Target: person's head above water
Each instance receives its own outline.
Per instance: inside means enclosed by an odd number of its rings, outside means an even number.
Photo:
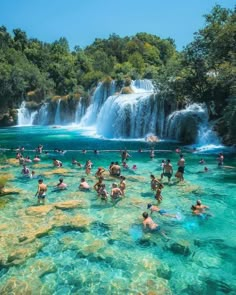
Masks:
[[[148,218],[148,213],[147,212],[143,212],[142,216],[143,216],[144,219]]]
[[[196,203],[197,205],[201,205],[201,203],[202,205],[201,200],[197,200]]]
[[[147,206],[147,209],[150,209],[152,206],[153,205],[149,203]]]

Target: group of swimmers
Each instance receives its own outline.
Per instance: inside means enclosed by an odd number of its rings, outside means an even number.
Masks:
[[[95,173],[95,177],[98,179],[93,188],[96,192],[99,199],[103,202],[107,202],[110,195],[111,202],[115,204],[125,196],[126,184],[126,179],[121,173],[122,168],[127,168],[127,162],[131,156],[125,149],[121,153],[122,164],[120,166],[119,162],[111,162],[111,163],[108,169],[110,176],[118,178],[120,182],[113,182],[112,184],[110,193],[108,193],[104,179],[104,173],[106,169],[99,167]],[[152,220],[151,215],[156,212],[162,216],[173,218],[177,218],[177,214],[171,214],[166,210],[159,207],[159,206],[163,199],[162,192],[164,186],[162,182],[163,178],[167,177],[169,184],[173,175],[173,168],[170,159],[162,160],[162,172],[159,181],[152,173],[151,178],[151,188],[155,193],[156,204],[147,203],[147,210],[150,210],[150,214],[147,212],[143,212],[143,223],[144,227],[153,230],[159,230],[160,229],[159,225]],[[38,198],[38,204],[43,203],[44,205],[47,190],[47,186],[43,181],[43,179],[39,179],[36,195]],[[179,152],[179,159],[177,163],[178,169],[175,175],[180,181],[184,181],[185,160],[183,155]],[[206,210],[210,208],[202,204],[200,200],[199,200],[191,207],[193,215],[200,215],[206,214]],[[27,161],[29,162],[30,158],[28,156],[24,158],[22,154],[18,150],[17,156],[19,163],[23,165],[22,174],[25,175],[30,175],[30,172],[26,165]],[[93,166],[92,160],[87,160],[84,165],[72,158],[72,164],[85,168],[85,173],[89,175]],[[79,185],[79,189],[84,191],[92,189],[83,176]],[[59,183],[54,187],[59,190],[67,189],[67,184],[65,184],[63,178],[59,178]],[[62,162],[53,157],[53,167],[62,167]],[[219,165],[223,165],[223,161],[224,159],[223,154],[219,154],[218,161]],[[37,150],[40,154],[43,150],[43,146],[40,145]],[[33,161],[36,162],[41,160],[39,156],[36,155]],[[204,159],[199,160],[200,165],[205,163]],[[154,155],[154,150],[151,149],[150,155]],[[133,165],[133,170],[137,169],[137,165]],[[31,174],[36,175],[33,170]]]

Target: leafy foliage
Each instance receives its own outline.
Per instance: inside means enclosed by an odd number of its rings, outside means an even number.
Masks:
[[[171,103],[182,105],[189,101],[204,102],[213,110],[210,106],[214,105],[214,111],[209,112],[212,119],[225,118],[223,132],[229,134],[230,138],[235,134],[235,111],[236,65],[236,15],[235,10],[226,9],[216,5],[209,14],[205,16],[205,27],[195,33],[194,41],[189,44],[182,52],[177,52],[173,39],[162,39],[157,36],[142,32],[130,37],[122,38],[115,34],[110,35],[108,39],[97,38],[92,44],[84,49],[77,46],[71,52],[67,40],[63,37],[51,44],[42,42],[36,39],[29,39],[26,33],[17,28],[10,34],[4,26],[0,27],[0,108],[3,113],[10,109],[17,108],[22,100],[34,101],[39,104],[43,100],[49,97],[63,97],[69,95],[79,98],[88,96],[88,90],[96,86],[99,81],[104,81],[108,82],[115,78],[118,86],[125,94],[131,91],[127,82],[131,79],[140,79],[145,78],[152,79],[159,89],[163,98]]]

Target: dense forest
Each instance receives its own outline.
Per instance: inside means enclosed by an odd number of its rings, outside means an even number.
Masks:
[[[210,119],[215,121],[217,130],[223,138],[225,143],[232,144],[236,143],[236,17],[235,8],[231,10],[223,8],[217,5],[212,9],[211,13],[205,16],[205,26],[195,33],[193,41],[182,51],[178,53],[173,39],[162,39],[157,36],[146,33],[139,33],[134,36],[122,38],[113,33],[108,39],[97,39],[89,46],[83,49],[77,46],[71,52],[66,38],[63,37],[51,44],[42,42],[36,39],[28,38],[26,33],[19,29],[14,29],[12,34],[8,32],[6,27],[0,26],[0,126],[15,124],[16,109],[23,100],[38,104],[47,99],[54,99],[61,97],[68,99],[72,97],[79,98],[89,98],[89,92],[101,81],[108,83],[113,79],[128,92],[130,79],[152,79],[154,84],[160,90],[160,94],[163,99],[174,102],[181,107],[190,102],[205,102],[210,112]]]

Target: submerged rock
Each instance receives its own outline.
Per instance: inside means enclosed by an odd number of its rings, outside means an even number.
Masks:
[[[5,265],[6,266],[18,265],[23,263],[30,257],[35,256],[39,249],[41,249],[43,245],[40,241],[36,241],[30,244],[24,245],[24,247],[16,247],[9,249],[5,250],[8,251],[7,258]]]
[[[170,250],[174,253],[177,254],[181,254],[186,256],[190,255],[191,251],[190,250],[190,244],[189,242],[184,240],[181,240],[170,244],[169,249]]]
[[[38,277],[41,277],[46,274],[53,273],[57,271],[57,268],[55,264],[52,259],[48,258],[44,258],[46,259],[41,259],[37,260],[31,265],[26,269],[26,274],[29,273],[34,274]]]
[[[84,202],[80,200],[70,200],[68,201],[67,201],[56,203],[54,205],[56,209],[66,210],[67,209],[72,209],[76,208],[81,207],[84,205]]]
[[[55,169],[52,169],[54,170],[44,172],[43,175],[49,176],[52,175],[57,174],[61,175],[71,172],[67,169],[63,168],[59,168]]]
[[[33,206],[26,209],[25,212],[27,215],[40,216],[44,216],[48,214],[49,212],[53,210],[54,206],[52,205],[45,205],[41,206]]]
[[[42,283],[39,279],[35,277],[31,277],[29,281],[29,279],[22,278],[12,277],[11,278],[2,283],[0,287],[0,294],[3,295],[15,294],[20,295],[33,295],[42,294],[40,291],[42,287]]]

